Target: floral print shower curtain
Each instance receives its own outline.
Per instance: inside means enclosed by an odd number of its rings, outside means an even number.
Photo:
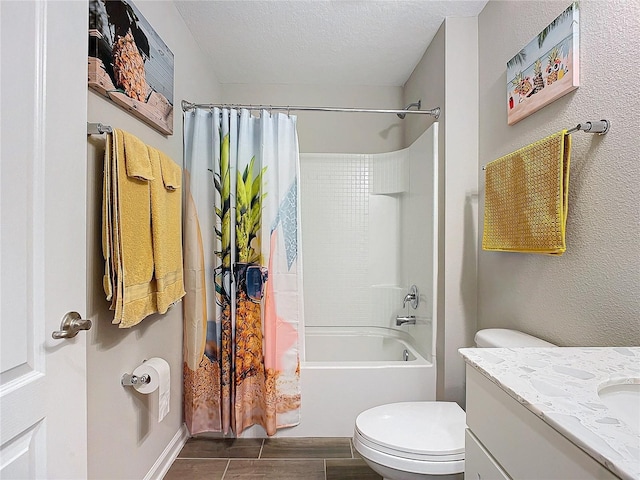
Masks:
[[[184,125],[185,179],[185,209],[184,242],[185,265],[184,334],[184,398],[185,420],[191,433],[218,432],[238,435],[251,425],[261,425],[269,436],[277,429],[299,423],[300,396],[299,379],[298,329],[302,322],[302,284],[298,198],[299,156],[295,117],[262,111],[259,117],[252,116],[248,110],[216,109],[197,109],[185,113]]]

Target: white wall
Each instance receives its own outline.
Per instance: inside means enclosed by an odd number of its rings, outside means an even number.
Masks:
[[[394,115],[355,113],[300,112],[293,112],[298,118],[298,130],[300,151],[307,153],[376,153],[393,151],[402,148],[402,120]],[[396,109],[404,108],[401,87],[342,86],[338,85],[269,85],[247,84],[223,84],[222,89],[222,97],[226,103],[314,106]]]
[[[442,112],[439,121],[440,190],[439,201],[439,278],[437,336],[438,399],[464,402],[464,363],[457,353],[458,348],[471,345],[476,328],[476,275],[477,209],[478,101],[477,80],[478,62],[476,18],[447,18],[405,85],[404,99],[421,98],[425,108],[442,107]],[[432,119],[412,118],[406,123],[405,142],[410,143],[432,123]]]
[[[573,136],[566,253],[560,257],[509,253],[481,252],[479,256],[479,328],[498,327],[515,328],[563,346],[582,345],[640,345],[640,175],[638,121],[640,98],[637,79],[640,3],[636,1],[580,1],[580,87],[512,126],[507,126],[505,98],[505,63],[569,5],[563,1],[513,2],[491,1],[479,16],[480,88],[480,165],[557,131],[585,121],[605,118],[611,121],[611,130],[605,137],[576,132]],[[481,175],[481,194],[484,189],[484,179]]]
[[[445,372],[444,355],[444,305],[445,254],[444,235],[445,207],[444,197],[445,193],[445,139],[447,110],[445,108],[445,21],[441,26],[405,84],[403,94],[405,102],[413,98],[421,99],[424,108],[441,107],[441,112],[438,121],[438,155],[439,159],[438,182],[438,224],[439,240],[438,253],[437,316],[434,320],[436,324],[436,337],[437,399],[444,399]],[[419,137],[436,120],[430,116],[407,116],[404,126],[404,142],[405,147],[409,145]]]
[[[400,327],[407,330],[414,339],[417,347],[421,354],[430,361],[434,360],[433,335],[434,331],[433,327],[437,317],[434,311],[435,297],[437,293],[434,278],[434,267],[438,265],[434,258],[434,250],[437,246],[434,236],[438,219],[435,213],[437,196],[437,170],[439,166],[436,162],[438,135],[437,131],[439,124],[435,123],[407,148],[403,150],[408,178],[406,191],[400,195],[400,259],[401,271],[400,275],[402,288],[401,299],[408,293],[411,285],[415,284],[419,292],[419,302],[416,310],[408,306],[402,311],[402,299],[396,304],[395,315],[415,315],[416,325]]]
[[[478,147],[478,91],[476,87],[478,80],[478,45],[477,18],[450,18],[446,19],[445,106],[447,113],[445,120],[445,216],[444,236],[445,256],[444,354],[445,372],[444,398],[463,403],[465,396],[465,366],[457,350],[461,347],[473,345],[473,337],[477,328],[477,258],[476,241],[477,237]]]
[[[89,479],[144,478],[182,425],[182,312],[180,304],[163,316],[153,315],[132,329],[120,329],[111,323],[113,317],[101,287],[104,264],[102,259],[100,226],[101,210],[102,153],[104,149],[104,136],[94,136],[89,139],[88,164],[88,285],[88,312],[94,326],[90,332],[87,359],[88,367]],[[156,2],[136,1],[136,5],[172,51],[175,59],[174,86],[174,135],[166,137],[92,91],[88,91],[88,121],[100,122],[129,131],[147,143],[164,151],[178,163],[182,165],[182,121],[181,100],[215,101],[221,99],[217,80],[188,31],[172,2]],[[151,399],[120,386],[120,377],[146,359],[155,356],[166,358],[171,368],[171,412],[161,423],[157,423],[157,395]]]
[[[444,120],[448,112],[444,109],[445,99],[445,21],[441,26],[405,84],[403,90],[403,100],[405,104],[421,100],[423,109],[429,109],[437,107],[441,108],[439,132],[439,138],[444,139],[445,129]],[[435,120],[431,115],[407,115],[404,125],[404,146],[406,147],[412,144]],[[444,155],[444,140],[438,144]]]

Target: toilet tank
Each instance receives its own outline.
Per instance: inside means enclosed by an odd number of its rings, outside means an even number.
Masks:
[[[475,336],[475,342],[478,347],[487,348],[506,347],[504,348],[517,347],[555,347],[555,345],[538,338],[519,331],[508,329],[484,329],[477,332]]]

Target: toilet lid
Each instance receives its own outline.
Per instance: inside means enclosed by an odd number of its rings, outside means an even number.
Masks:
[[[434,461],[451,461],[464,459],[464,435],[466,424],[465,412],[455,402],[404,402],[378,406],[361,413],[356,420],[356,430],[365,440],[388,453],[403,457]]]

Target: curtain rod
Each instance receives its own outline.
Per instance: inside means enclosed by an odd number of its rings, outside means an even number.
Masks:
[[[423,114],[432,115],[435,119],[439,118],[441,110],[439,106],[429,110],[389,109],[371,109],[353,108],[331,107],[288,106],[258,105],[226,104],[197,104],[182,100],[182,109],[184,112],[198,108],[230,108],[254,110],[270,110],[268,111],[278,110],[290,112],[291,111],[310,111],[333,112],[368,113],[392,113],[397,115],[412,114]]]

